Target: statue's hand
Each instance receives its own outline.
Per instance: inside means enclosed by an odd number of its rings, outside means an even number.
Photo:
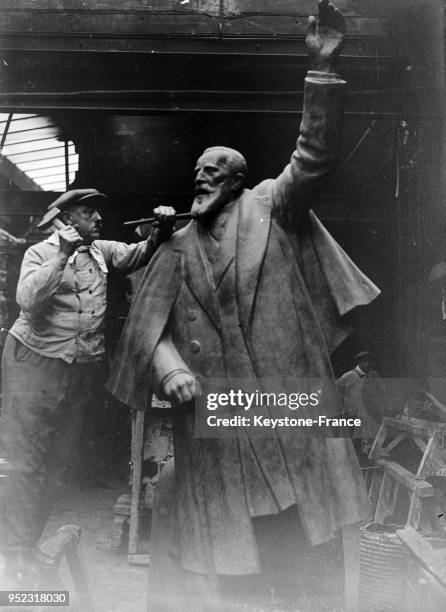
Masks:
[[[345,21],[341,12],[337,9],[327,0],[319,0],[319,17],[310,16],[308,19],[306,42],[312,70],[328,72],[335,72],[335,68],[336,62],[342,50],[345,39]]]
[[[163,392],[167,399],[173,403],[180,404],[192,401],[192,399],[201,395],[201,390],[198,381],[190,374],[182,370],[168,378],[163,387]]]

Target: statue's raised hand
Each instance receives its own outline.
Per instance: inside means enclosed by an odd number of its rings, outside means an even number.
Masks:
[[[335,72],[335,66],[344,44],[345,36],[345,21],[341,12],[337,9],[327,0],[319,0],[319,14],[318,18],[311,16],[308,19],[306,42],[307,47],[312,69],[327,72]]]

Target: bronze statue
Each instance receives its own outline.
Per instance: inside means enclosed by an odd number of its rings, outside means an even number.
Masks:
[[[312,436],[283,436],[278,433],[262,439],[245,437],[216,439],[194,437],[194,414],[189,408],[200,391],[200,380],[251,378],[261,381],[272,375],[285,379],[333,377],[329,354],[350,333],[344,315],[357,306],[370,303],[380,292],[358,269],[310,211],[325,179],[336,165],[345,82],[335,72],[336,61],[343,47],[345,27],[342,14],[327,0],[319,2],[319,19],[309,18],[307,42],[311,65],[305,84],[305,100],[299,138],[289,164],[276,179],[265,180],[251,190],[243,188],[247,165],[241,153],[226,147],[207,148],[195,167],[195,196],[192,207],[193,220],[160,248],[148,266],[132,307],[120,344],[109,384],[113,393],[123,402],[136,409],[145,409],[151,391],[172,401],[175,465],[164,467],[154,510],[151,567],[151,609],[211,610],[224,576],[244,576],[265,571],[261,539],[266,532],[287,533],[288,542],[296,542],[300,531],[311,544],[326,542],[342,527],[367,518],[369,510],[365,488],[350,439]],[[278,535],[278,546],[286,545]]]

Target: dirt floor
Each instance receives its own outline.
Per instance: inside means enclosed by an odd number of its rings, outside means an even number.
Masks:
[[[59,527],[69,524],[78,525],[82,529],[81,546],[82,556],[87,567],[90,579],[94,601],[97,607],[97,612],[142,612],[146,610],[147,568],[128,564],[125,552],[116,553],[108,550],[113,520],[113,506],[120,494],[129,492],[126,484],[117,482],[113,490],[95,487],[87,488],[77,483],[67,484],[58,500],[43,537],[53,536]],[[69,587],[69,573],[62,562],[61,574],[65,584]],[[63,610],[68,608],[51,608]]]
[[[88,487],[73,482],[66,485],[47,526],[45,535],[52,536],[60,526],[67,524],[79,525],[82,531],[81,544],[83,558],[89,572],[94,604],[97,606],[97,612],[141,612],[146,611],[147,567],[129,565],[125,551],[113,552],[109,550],[110,539],[114,516],[113,506],[120,495],[130,492],[125,483],[114,482],[115,489]]]
[[[94,601],[97,607],[97,612],[146,612],[147,574],[147,567],[129,565],[125,551],[113,552],[108,549],[113,521],[113,505],[121,494],[129,492],[125,482],[114,482],[114,490],[95,487],[86,488],[78,483],[70,483],[66,485],[57,503],[44,534],[48,537],[55,534],[56,530],[63,525],[72,524],[80,526],[82,531],[81,545],[83,558],[89,571]],[[338,541],[323,549],[313,551],[306,560],[308,567],[308,588],[305,596],[292,595],[287,603],[279,600],[272,593],[272,603],[267,606],[254,606],[233,602],[227,609],[249,612],[275,611],[312,612],[343,612],[343,583],[342,548]],[[69,575],[66,568],[61,568],[61,574],[65,584],[69,585]],[[52,608],[46,610],[67,610],[67,608]],[[1,590],[8,586],[0,584]],[[75,612],[85,612],[77,608]],[[38,608],[28,608],[34,611]]]

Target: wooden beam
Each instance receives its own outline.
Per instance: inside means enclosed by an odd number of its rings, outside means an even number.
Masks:
[[[13,113],[9,113],[1,138],[0,145],[0,153],[2,151],[6,141],[6,139],[8,135],[9,130],[13,115]]]
[[[265,56],[261,58],[227,55],[174,55],[114,54],[83,52],[58,53],[21,51],[17,52],[3,52],[2,57],[8,66],[3,70],[2,90],[4,94],[19,93],[56,93],[62,96],[76,91],[85,96],[90,92],[141,96],[146,92],[153,97],[158,94],[179,95],[183,92],[188,96],[205,92],[237,95],[238,91],[260,95],[265,91],[274,92],[292,91],[302,88],[308,67],[308,56]],[[407,90],[403,90],[406,64],[401,57],[388,57],[380,59],[379,81],[377,80],[376,57],[356,57],[342,58],[342,75],[349,83],[350,96],[362,96],[369,99],[373,92],[385,91],[384,96],[400,91],[406,96]],[[427,92],[423,86],[423,96]]]
[[[256,37],[265,38],[305,36],[307,16],[316,11],[316,1],[302,0],[297,4],[294,0],[280,0],[273,3],[269,0],[256,2],[240,0],[193,0],[183,4],[175,0],[152,0],[148,2],[128,1],[119,3],[113,0],[85,2],[60,0],[42,2],[38,0],[31,2],[24,0],[0,0],[0,31],[2,38],[6,34],[30,34],[34,37],[48,34],[92,36],[117,35],[131,38],[141,36],[159,37],[185,35],[191,38],[196,36],[220,39],[227,37]],[[346,17],[348,36],[378,36],[384,34],[388,10],[383,15],[369,10],[363,14],[358,12],[352,0],[337,0]]]
[[[393,449],[397,446],[404,440],[407,438],[406,433],[401,433],[393,440],[387,445],[381,449],[379,456],[388,456]]]
[[[223,38],[195,35],[170,35],[164,38],[159,38],[154,35],[141,35],[136,36],[125,33],[116,34],[105,32],[97,36],[65,33],[41,33],[35,37],[32,32],[0,32],[0,50],[22,51],[26,50],[39,52],[50,51],[85,53],[89,52],[122,53],[138,53],[150,55],[163,54],[209,55],[282,56],[306,55],[304,36],[269,37],[261,34],[247,38]],[[391,40],[384,36],[367,37],[350,35],[345,52],[346,56],[367,56],[379,58],[392,54],[393,45]]]
[[[15,10],[1,9],[0,14],[0,33],[18,33],[22,34],[31,33],[35,36],[42,34],[94,35],[99,37],[104,33],[128,36],[138,36],[142,35],[163,36],[198,33],[202,36],[219,36],[218,20],[205,15],[163,11],[165,12],[124,10],[118,11],[90,11],[25,9]],[[293,34],[302,33],[296,26]]]
[[[446,561],[444,553],[438,550],[433,549],[429,542],[419,534],[416,530],[409,526],[396,531],[398,536],[416,558],[442,585],[446,590]],[[443,595],[446,596],[446,591]]]
[[[404,416],[399,418],[389,417],[384,417],[383,422],[385,424],[390,428],[394,427],[398,430],[403,431],[417,435],[426,436],[430,436],[438,431],[442,432],[446,432],[446,423],[435,422],[411,417]]]
[[[41,187],[30,178],[5,156],[0,155],[0,174],[11,182],[11,184],[20,189],[30,191],[42,191]]]
[[[416,477],[414,474],[396,462],[390,461],[383,461],[384,468],[387,474],[397,481],[400,484],[410,491],[415,492],[421,498],[434,496],[434,487],[429,483]]]
[[[153,114],[160,113],[203,113],[210,112],[268,114],[276,115],[283,114],[298,115],[303,105],[303,91],[235,91],[177,90],[112,90],[106,89],[91,91],[70,91],[32,92],[4,91],[0,92],[0,111],[5,112],[12,110],[17,113],[24,112],[46,112],[60,110],[94,110],[121,113]],[[404,118],[412,114],[429,117],[429,113],[413,102],[413,91],[403,88],[399,90],[375,90],[349,95],[346,116],[353,113],[359,116],[380,116],[393,115]],[[431,90],[430,97],[435,96],[435,91]]]
[[[0,0],[0,10],[6,10],[25,11],[31,9],[37,12],[62,12],[67,11],[88,12],[124,12],[129,11],[138,12],[172,12],[184,14],[193,14],[199,12],[213,16],[219,15],[220,0],[207,0],[203,2],[199,0],[192,0],[188,3],[182,5],[176,0]],[[309,9],[315,3],[310,0],[302,0]],[[223,4],[228,5],[228,0],[223,0]],[[289,7],[291,0],[285,0]],[[229,0],[229,4],[234,4],[233,0]],[[279,0],[282,4],[284,0]]]
[[[14,11],[0,10],[0,33],[5,34],[31,34],[35,35],[57,33],[61,35],[91,35],[100,37],[104,33],[129,37],[134,36],[145,36],[160,37],[176,35],[205,36],[218,38],[227,37],[288,37],[305,36],[306,26],[304,17],[296,23],[296,16],[271,15],[265,16],[249,16],[236,19],[217,19],[199,14],[185,15],[174,13],[135,12],[131,11],[115,13],[99,12],[54,11],[48,12],[32,10]],[[383,18],[361,18],[351,17],[346,19],[347,33],[351,36],[382,36],[385,30]]]
[[[132,491],[129,530],[129,540],[128,551],[129,555],[134,555],[138,553],[138,547],[140,520],[141,492],[142,469],[143,459],[145,428],[145,412],[141,410],[134,410],[132,413],[132,446],[131,450],[132,470]]]
[[[64,145],[64,152],[65,172],[65,177],[66,189],[68,190],[70,182],[69,163],[69,155],[68,140],[65,140]]]
[[[253,56],[224,54],[158,54],[128,53],[24,51],[3,51],[2,90],[39,91],[52,91],[100,89],[108,86],[113,89],[196,89],[294,89],[297,84],[302,84],[309,66],[307,54],[295,52],[288,55]],[[407,60],[395,55],[380,57],[379,80],[377,79],[376,54],[359,56],[342,56],[340,68],[353,89],[366,89],[393,87],[406,75]]]

